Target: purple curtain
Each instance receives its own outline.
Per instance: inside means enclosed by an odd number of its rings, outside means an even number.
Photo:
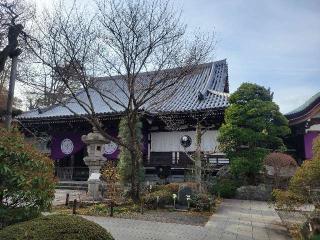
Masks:
[[[81,137],[83,135],[87,133],[85,133],[63,132],[65,133],[56,133],[52,135],[51,148],[51,159],[58,160],[76,153],[82,150],[86,145],[82,142]],[[115,144],[109,143],[106,149],[109,154],[105,153],[104,155],[107,159],[114,160],[118,159],[120,151],[119,147]],[[143,132],[142,147],[143,154],[147,154],[148,148],[148,143],[147,132]],[[119,134],[115,131],[111,131],[108,133],[112,136],[116,137]]]
[[[147,132],[143,132],[142,143],[142,152],[145,156],[147,154],[148,148],[148,136]],[[117,150],[111,154],[104,154],[104,156],[108,159],[112,160],[116,160],[120,158],[119,157],[120,150],[119,146],[117,146]],[[111,132],[110,135],[116,137],[118,134],[119,133]],[[114,146],[113,147],[111,143],[110,146],[110,150],[112,150]]]
[[[312,145],[313,141],[320,133],[320,132],[309,132],[304,135],[304,140],[305,154],[305,158],[307,159],[311,159],[313,156],[312,149]]]
[[[57,133],[52,135],[51,148],[51,158],[55,160],[61,159],[65,157],[76,153],[83,149],[86,145],[82,142],[81,137],[83,134],[79,133],[69,132],[65,132],[63,133]]]

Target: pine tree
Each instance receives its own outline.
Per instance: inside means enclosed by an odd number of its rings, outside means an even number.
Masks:
[[[219,140],[221,150],[225,152],[231,161],[231,171],[237,176],[243,176],[251,184],[255,182],[256,175],[261,169],[262,165],[262,161],[266,154],[271,151],[280,150],[285,148],[282,138],[290,132],[288,125],[288,120],[280,113],[278,105],[273,102],[273,95],[270,90],[256,84],[247,83],[243,83],[229,98],[230,105],[225,112],[225,122],[219,130]]]

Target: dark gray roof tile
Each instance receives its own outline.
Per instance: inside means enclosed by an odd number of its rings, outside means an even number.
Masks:
[[[187,76],[183,84],[179,85],[179,88],[175,90],[174,96],[166,99],[166,100],[151,106],[150,104],[143,106],[144,110],[155,113],[167,113],[193,111],[207,110],[220,108],[224,108],[228,106],[228,93],[223,91],[228,88],[228,67],[225,59],[224,60],[204,64],[199,67],[199,71],[191,75]],[[73,112],[77,113],[77,115],[87,115],[86,111],[72,98],[66,102],[65,106],[60,104],[52,106],[42,110],[44,111],[33,110],[26,112],[16,117],[21,120],[26,119],[39,119],[50,118],[69,117],[74,115]],[[95,112],[99,114],[104,114],[121,113],[124,109],[119,105],[110,102],[108,106],[101,95],[91,88],[90,95],[94,104]],[[110,97],[116,97],[120,101],[125,102],[127,98],[125,92],[118,87],[114,82],[114,81],[107,78],[98,78],[98,80],[101,84],[98,89],[106,89],[106,93]],[[83,102],[89,102],[84,91],[79,91],[78,96]],[[199,92],[204,96],[203,100],[199,100],[198,96]],[[140,77],[144,79],[149,73],[143,73]],[[167,93],[161,93],[164,94],[157,99],[161,99]],[[68,108],[72,109],[71,112]]]

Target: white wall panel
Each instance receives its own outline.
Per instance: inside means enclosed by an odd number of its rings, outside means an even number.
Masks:
[[[192,138],[192,143],[190,147],[186,148],[187,151],[195,151],[195,131],[175,131],[171,132],[151,132],[151,152],[171,152],[184,151],[184,148],[180,145],[180,140],[183,135],[188,135]],[[204,151],[213,151],[218,144],[217,140],[218,130],[209,130],[202,136],[202,140],[201,149]]]

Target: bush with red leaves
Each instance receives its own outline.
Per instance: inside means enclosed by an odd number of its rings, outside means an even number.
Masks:
[[[286,188],[288,184],[290,177],[294,174],[297,167],[297,164],[294,158],[287,154],[276,152],[274,152],[269,154],[265,157],[264,162],[266,166],[267,169],[271,170],[271,174],[268,171],[268,175],[272,176],[274,181],[274,187],[277,188]]]
[[[276,168],[291,167],[289,166],[296,167],[297,167],[297,164],[294,158],[291,156],[287,154],[276,152],[275,152],[268,154],[265,158],[264,163],[265,161],[265,165],[271,166]]]

